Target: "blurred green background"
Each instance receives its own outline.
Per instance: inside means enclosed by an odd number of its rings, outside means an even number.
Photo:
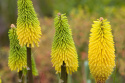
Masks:
[[[35,77],[34,78],[34,83],[58,83],[58,76],[55,72],[54,67],[52,67],[51,58],[50,57],[51,50],[51,46],[55,30],[54,27],[54,22],[53,20],[55,16],[58,12],[62,13],[66,13],[67,16],[69,21],[70,27],[72,30],[73,36],[77,50],[79,59],[79,67],[77,72],[73,73],[71,77],[69,75],[69,83],[95,83],[93,78],[89,71],[87,58],[88,54],[88,45],[90,30],[94,20],[96,20],[101,17],[105,17],[103,18],[109,20],[112,27],[112,30],[114,37],[116,53],[116,68],[115,66],[114,71],[112,74],[106,82],[107,83],[125,83],[125,0],[32,0],[40,22],[41,24],[42,32],[43,34],[41,38],[40,47],[38,48],[34,48],[32,53],[35,58],[37,68],[39,72],[39,76]],[[10,28],[10,24],[12,24],[12,23],[16,25],[17,13],[17,0],[0,0],[0,75],[3,82],[4,83],[18,83],[18,76],[16,72],[11,72],[8,66],[9,42],[8,37],[8,29]]]

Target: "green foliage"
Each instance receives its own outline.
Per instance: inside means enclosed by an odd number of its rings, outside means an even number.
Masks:
[[[65,0],[40,0],[37,2],[41,4],[39,4],[42,14],[46,16],[52,16],[53,12],[53,11],[57,11],[62,13],[66,13],[69,14],[72,9],[77,7],[81,6],[85,12],[90,14],[91,16],[94,12],[95,13],[102,16],[106,16],[107,14],[106,12],[111,12],[110,10],[106,11],[105,10],[105,8],[113,9],[111,8],[120,9],[118,8],[124,6],[125,2],[124,0],[69,0],[71,1]]]
[[[38,76],[38,71],[36,67],[35,61],[33,56],[31,57],[32,65],[32,73],[34,76]],[[26,75],[27,73],[27,68],[23,68],[23,74]]]
[[[66,13],[69,14],[69,13],[73,7],[74,7],[76,3],[75,4],[75,0],[69,0],[71,1],[67,0],[54,0],[53,6],[54,4],[54,9],[62,13]],[[65,5],[65,6],[64,7],[64,5]]]
[[[31,61],[32,59],[32,73],[34,76],[38,76],[38,70],[37,70],[35,61],[33,55]]]
[[[16,15],[17,17],[16,12],[16,3],[15,5],[16,1],[17,0],[11,0],[13,1],[9,0],[0,0],[0,16],[1,14],[0,18],[1,16],[4,17],[5,22],[11,23],[15,23],[16,21]],[[8,14],[8,12],[9,12],[9,13]]]
[[[52,17],[54,9],[53,11],[53,1],[51,0],[37,0],[38,2],[38,4],[40,8],[40,12],[42,15]]]
[[[22,71],[22,68],[27,66],[26,57],[26,48],[25,47],[21,47],[19,44],[19,42],[17,38],[16,29],[17,28],[11,28],[8,33],[9,33],[10,46],[10,50],[9,57],[8,66],[9,66],[11,70],[17,70],[19,72],[21,69]]]

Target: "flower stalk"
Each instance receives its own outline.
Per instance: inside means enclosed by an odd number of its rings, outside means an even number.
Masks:
[[[23,71],[19,71],[18,75],[19,73],[19,83],[24,83]]]
[[[28,83],[33,83],[33,79],[32,70],[32,66],[31,62],[32,64],[31,59],[31,48],[29,47],[27,47],[27,73],[28,79]]]
[[[67,77],[68,75],[66,71],[66,66],[64,62],[63,61],[63,65],[61,67],[61,81],[62,79],[63,83],[67,83]]]

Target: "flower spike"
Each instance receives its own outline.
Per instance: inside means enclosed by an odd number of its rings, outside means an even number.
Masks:
[[[40,23],[39,22],[37,16],[33,7],[32,1],[30,0],[18,0],[18,11],[17,26],[17,33],[19,41],[19,44],[22,46],[27,45],[28,48],[31,44],[31,47],[34,47],[34,43],[37,47],[39,46],[38,42],[41,40],[39,40],[42,34],[41,31]]]
[[[67,18],[65,15],[66,14],[62,14],[58,13],[58,14],[54,20],[55,22],[54,21],[55,27],[55,32],[56,30],[52,46],[51,55],[53,66],[54,66],[56,71],[58,72],[56,73],[60,73],[61,71],[61,66],[63,65],[63,61],[65,63],[67,74],[70,74],[68,73],[72,74],[72,72],[77,71],[78,65],[78,61],[77,57],[78,58],[76,50],[72,36],[71,29],[69,29],[69,26]]]
[[[114,67],[115,67],[115,54],[114,50],[115,52],[114,45],[113,36],[111,32],[111,25],[109,23],[111,22],[109,22],[101,17],[99,17],[101,18],[96,21],[95,20],[93,26],[92,24],[92,29],[90,30],[91,32],[90,36],[89,45],[88,58],[90,71],[93,76],[95,79],[97,83],[105,83],[106,79],[108,79],[109,75],[111,75],[112,72]]]
[[[16,30],[17,30],[15,26],[14,26],[12,23],[11,28],[8,33],[9,33],[10,47],[10,51],[8,65],[9,66],[11,70],[17,70],[19,72],[21,70],[23,69],[21,68],[26,68],[27,67],[26,56],[26,47],[21,47],[19,44],[19,42],[17,38]]]

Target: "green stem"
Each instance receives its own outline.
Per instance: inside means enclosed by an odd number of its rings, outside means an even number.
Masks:
[[[72,77],[69,73],[68,76],[68,83],[72,83]]]
[[[27,47],[27,72],[28,70],[27,75],[27,79],[28,77],[27,83],[33,83],[33,80],[32,69],[31,56],[31,48],[29,47]]]
[[[22,71],[19,71],[19,83],[24,83],[23,75]]]
[[[63,83],[67,83],[67,77],[68,75],[66,71],[66,66],[64,62],[63,61],[63,65],[61,67],[61,81],[62,79]]]

